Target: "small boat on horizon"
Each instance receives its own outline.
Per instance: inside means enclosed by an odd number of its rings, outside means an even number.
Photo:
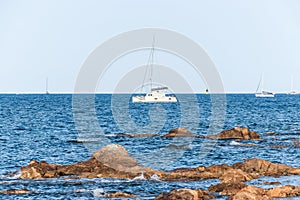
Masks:
[[[293,83],[294,79],[293,81],[293,76],[291,76],[291,88],[289,92],[286,94],[290,95],[294,95],[298,94],[293,88]]]
[[[263,77],[262,75],[259,83],[259,84],[255,93],[256,98],[257,97],[258,97],[262,98],[261,97],[265,98],[269,97],[270,98],[275,97],[275,94],[272,92],[265,91],[263,88],[263,82],[264,84]],[[261,92],[258,92],[260,88],[261,88]]]
[[[46,79],[46,92],[44,93],[49,94],[48,87],[48,76]]]

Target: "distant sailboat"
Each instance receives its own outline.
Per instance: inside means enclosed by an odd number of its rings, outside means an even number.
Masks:
[[[256,97],[274,97],[275,95],[274,93],[266,91],[264,91],[263,86],[264,82],[263,79],[263,75],[261,78],[255,94]],[[261,88],[261,92],[258,92],[260,88]]]
[[[298,93],[294,90],[293,89],[293,76],[291,76],[291,88],[289,92],[286,94],[291,95],[295,95]]]
[[[46,94],[49,94],[48,87],[48,78],[46,78]]]

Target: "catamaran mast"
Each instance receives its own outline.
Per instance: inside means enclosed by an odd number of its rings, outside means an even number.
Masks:
[[[154,48],[155,40],[155,36],[153,36],[153,39],[151,53],[150,68],[150,85],[152,91],[153,88],[153,84],[152,79],[153,71],[154,57]]]
[[[154,48],[155,40],[155,36],[153,36],[153,40],[152,45],[148,59],[148,60],[145,73],[141,89],[141,94],[145,85],[145,82],[148,71],[149,69],[149,71],[150,79],[149,77],[150,83],[150,91],[153,87],[153,81],[152,83],[153,70],[154,56],[154,52],[155,46]]]

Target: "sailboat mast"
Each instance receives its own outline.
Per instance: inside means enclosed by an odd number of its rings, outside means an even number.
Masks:
[[[261,82],[262,87],[261,87],[263,92],[264,88],[264,76],[262,74],[262,84]]]
[[[46,94],[50,93],[48,91],[48,76],[46,79]]]
[[[150,77],[150,88],[151,86],[150,91],[153,88],[152,83],[153,68],[154,56],[154,50],[155,36],[153,36],[153,40],[151,50],[150,48],[150,53],[149,55],[147,64],[146,69],[143,80],[142,86],[140,91],[142,94],[143,89],[145,85],[146,78],[148,74],[149,73]],[[147,71],[149,70],[149,72]]]
[[[262,79],[262,75],[259,82],[259,83],[256,90],[256,92],[257,94],[259,90],[261,85]]]
[[[293,91],[293,75],[291,75],[291,90],[289,91]]]

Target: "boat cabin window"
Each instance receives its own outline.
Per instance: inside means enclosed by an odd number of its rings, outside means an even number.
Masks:
[[[152,96],[152,94],[148,94],[148,96]]]

